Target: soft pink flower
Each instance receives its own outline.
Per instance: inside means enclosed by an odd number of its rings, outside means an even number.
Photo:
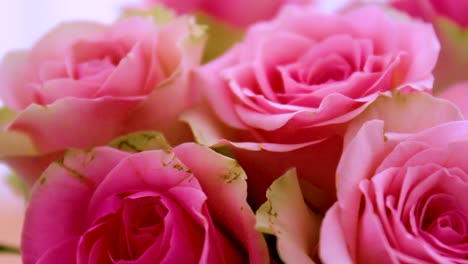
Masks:
[[[176,0],[145,0],[146,5],[151,6],[157,3],[162,3],[174,9],[180,13],[204,12],[236,27],[246,27],[256,22],[272,18],[280,9],[283,5],[290,4],[300,4],[314,2],[311,0],[257,0],[253,1],[247,0],[225,1],[213,0],[188,0],[184,1]]]
[[[129,153],[107,147],[99,147],[90,151],[72,150],[65,155],[64,159],[52,164],[33,188],[25,218],[21,249],[24,263],[233,263],[269,263],[268,253],[264,239],[254,228],[255,216],[246,201],[246,189],[245,174],[236,162],[209,149],[192,143],[187,143],[170,150],[154,150],[135,153]]]
[[[321,233],[320,256],[325,263],[465,263],[468,256],[468,207],[466,202],[468,190],[468,165],[466,161],[468,146],[468,122],[464,121],[450,122],[415,133],[397,133],[392,128],[401,128],[401,124],[376,120],[365,123],[347,145],[339,164],[337,175],[338,202],[326,213]],[[417,119],[411,119],[417,126],[422,122]],[[439,116],[439,112],[434,112],[434,116]]]
[[[70,147],[83,148],[106,144],[115,137],[130,131],[149,129],[164,131],[171,142],[178,143],[191,138],[189,130],[178,120],[178,115],[193,103],[195,96],[189,86],[191,70],[199,63],[203,38],[193,21],[184,16],[162,25],[156,25],[151,18],[136,17],[120,21],[112,25],[105,25],[89,22],[72,22],[61,24],[41,38],[29,51],[13,52],[7,55],[0,67],[0,96],[5,104],[17,113],[6,126],[7,133],[20,133],[31,139],[33,145],[25,155],[39,155],[60,151]],[[22,156],[14,148],[2,149],[0,156]],[[0,141],[8,141],[1,134]],[[28,179],[31,183],[37,175]]]
[[[360,174],[375,169],[376,164],[384,155],[378,151],[383,145],[388,143],[387,150],[395,146],[393,139],[403,138],[410,134],[447,122],[462,119],[459,110],[445,100],[441,100],[424,93],[413,93],[409,94],[395,94],[391,96],[381,96],[350,124],[345,139],[345,149],[338,171],[338,195],[339,201],[334,205],[347,214],[335,222],[329,219],[325,222],[321,237],[319,237],[321,220],[324,214],[316,204],[311,204],[310,201],[316,201],[321,198],[320,191],[313,188],[304,181],[297,180],[294,170],[289,170],[286,174],[279,178],[268,188],[267,195],[268,200],[257,211],[257,228],[263,232],[276,236],[277,242],[276,246],[280,259],[286,263],[316,263],[319,248],[321,250],[323,263],[365,263],[366,260],[359,261],[342,257],[348,253],[346,242],[354,243],[355,239],[348,231],[343,234],[349,237],[349,241],[342,241],[342,234],[332,231],[346,225],[353,220],[350,210],[359,209],[359,201],[347,199],[343,195],[352,191],[357,192]],[[360,135],[360,129],[363,123],[365,128],[368,120],[385,120],[385,130],[381,129],[380,133]],[[371,246],[366,245],[357,249],[365,251]],[[369,259],[370,263],[378,263],[373,259]],[[351,209],[340,206],[352,205]],[[320,240],[322,245],[317,246]]]
[[[304,8],[289,6],[272,22],[256,24],[248,32],[243,42],[237,45],[222,57],[204,66],[199,72],[199,83],[214,114],[189,113],[185,118],[190,123],[198,140],[204,144],[213,145],[229,144],[234,147],[234,153],[241,164],[248,172],[255,171],[249,185],[261,201],[264,191],[273,180],[291,167],[296,167],[299,177],[308,179],[323,189],[334,190],[333,176],[341,151],[342,133],[346,128],[346,124],[360,113],[381,94],[399,91],[405,93],[417,90],[427,91],[431,89],[433,80],[432,71],[437,59],[439,44],[430,25],[390,15],[376,7],[361,8],[342,14],[323,14],[312,8]]]

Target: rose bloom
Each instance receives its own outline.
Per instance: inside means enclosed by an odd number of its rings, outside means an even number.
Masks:
[[[245,174],[236,162],[209,149],[192,143],[187,143],[170,150],[153,150],[136,153],[130,153],[107,147],[101,147],[88,151],[74,150],[67,152],[63,160],[51,164],[34,186],[26,213],[22,238],[21,252],[25,264],[36,263],[269,263],[268,251],[263,236],[254,230],[255,216],[246,201],[246,189]]]
[[[208,0],[190,0],[186,1],[172,0],[145,0],[144,3],[147,6],[151,6],[158,3],[161,3],[176,10],[177,12],[182,13],[204,12],[224,22],[226,22],[234,26],[242,28],[259,21],[270,19],[279,11],[281,7],[287,4],[302,4],[312,2],[312,0],[258,0],[254,1],[244,0],[230,1]]]
[[[36,167],[44,169],[50,159],[42,157],[32,160],[28,157],[59,152],[69,147],[84,148],[106,144],[116,137],[131,131],[152,129],[165,132],[169,140],[175,144],[191,139],[190,130],[177,120],[178,115],[193,103],[195,97],[189,88],[190,71],[199,63],[203,38],[199,28],[187,17],[181,17],[165,24],[156,25],[151,18],[136,17],[123,20],[111,25],[104,25],[91,22],[70,22],[59,25],[44,36],[28,51],[13,52],[7,55],[0,67],[0,96],[6,106],[16,113],[5,126],[7,133],[19,135],[21,140],[2,150],[2,156],[15,156],[11,163],[30,184],[38,177]],[[2,135],[0,139],[2,146],[12,140]],[[19,147],[29,144],[25,138],[29,140],[30,146],[21,152]]]
[[[341,151],[342,135],[347,123],[360,113],[381,94],[388,94],[395,90],[407,93],[417,90],[426,91],[431,90],[433,79],[431,72],[437,59],[439,45],[431,26],[402,16],[393,16],[376,7],[365,7],[344,13],[324,14],[313,8],[304,8],[289,6],[272,22],[257,24],[248,31],[244,41],[234,47],[222,57],[204,66],[198,73],[198,84],[201,88],[211,109],[201,109],[188,114],[184,117],[191,125],[197,139],[204,144],[215,146],[228,144],[247,173],[254,172],[248,182],[253,194],[252,199],[264,200],[264,192],[274,179],[291,167],[296,167],[299,177],[306,179],[334,194],[334,173]]]
[[[380,141],[388,142],[387,151],[395,146],[395,142],[389,139],[398,139],[396,132],[402,137],[444,123],[462,119],[460,112],[453,104],[424,93],[401,94],[397,93],[391,96],[381,96],[350,124],[345,137],[345,149],[338,170],[338,196],[339,200],[334,207],[340,208],[335,210],[345,210],[342,206],[352,206],[353,210],[359,208],[359,199],[350,201],[350,191],[357,193],[359,181],[358,173],[367,172],[375,168],[371,160],[377,162],[385,155],[378,151],[382,145]],[[338,229],[341,225],[346,226],[348,219],[353,220],[353,216],[349,211],[337,222],[325,222],[322,236],[320,237],[320,227],[324,213],[317,214],[317,208],[311,205],[309,201],[311,196],[317,196],[317,191],[309,188],[304,188],[304,182],[298,181],[295,170],[291,169],[284,175],[275,180],[266,193],[268,200],[256,211],[257,221],[257,229],[276,237],[276,248],[279,256],[284,263],[368,263],[377,263],[380,259],[361,260],[341,258],[347,251],[347,247],[341,239],[341,234],[327,229]],[[378,133],[361,135],[360,139],[353,140],[360,129],[368,120],[385,120],[385,130]],[[371,244],[357,248],[359,250],[368,250]],[[317,256],[321,248],[322,262]],[[351,245],[354,238],[349,234]],[[318,246],[320,240],[322,245]]]
[[[468,208],[466,202],[468,190],[468,164],[466,160],[466,152],[468,148],[468,122],[464,121],[450,122],[415,133],[386,133],[387,124],[379,120],[374,120],[364,124],[346,147],[337,171],[338,201],[327,213],[322,226],[320,247],[322,260],[327,263],[465,263],[468,256]],[[413,120],[415,124],[421,121]]]

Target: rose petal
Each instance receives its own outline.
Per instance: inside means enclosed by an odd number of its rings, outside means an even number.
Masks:
[[[356,241],[357,237],[357,225],[360,201],[360,194],[358,188],[358,184],[363,180],[372,176],[376,166],[393,147],[391,143],[386,144],[384,137],[383,122],[378,120],[373,120],[364,124],[357,134],[349,143],[344,150],[339,164],[337,170],[337,180],[336,178],[338,203],[342,211],[342,215],[346,216],[347,220],[342,223],[343,230],[347,235],[346,237],[347,241]],[[349,249],[352,255],[356,252],[356,245],[350,242]],[[360,162],[355,162],[357,158]]]
[[[94,223],[99,215],[98,213],[100,209],[101,202],[111,195],[118,193],[125,193],[129,190],[152,190],[156,192],[165,192],[170,188],[178,185],[198,187],[197,181],[189,181],[191,175],[189,170],[177,160],[174,154],[165,152],[160,150],[154,150],[137,153],[117,164],[112,171],[108,173],[105,179],[94,192],[87,215],[89,216],[87,223]],[[153,177],[155,171],[160,171],[157,173],[163,175],[163,177]]]
[[[57,261],[68,263],[72,263],[76,262],[76,248],[78,241],[78,237],[72,238],[61,243],[54,247],[50,248],[39,258],[35,264],[44,264],[53,263]],[[24,258],[23,259],[23,263],[29,263]]]
[[[9,131],[15,132],[17,131],[29,135],[33,140],[40,152],[44,153],[56,151],[71,147],[84,148],[105,144],[120,134],[123,124],[129,113],[143,99],[138,97],[128,98],[102,97],[104,98],[94,99],[64,98],[49,106],[44,106],[32,105],[18,115],[9,127]],[[90,124],[101,124],[98,126],[88,125]]]
[[[308,207],[304,201],[296,174],[294,170],[290,170],[284,175],[273,182],[267,193],[268,200],[257,210],[256,217],[257,220],[256,227],[261,232],[277,236],[277,249],[281,260],[287,263],[315,263],[312,259],[315,253],[318,241],[320,219]]]
[[[338,264],[353,263],[351,253],[348,248],[346,244],[346,236],[345,230],[342,229],[341,225],[341,221],[342,217],[338,203],[335,203],[327,212],[321,226],[320,238],[319,251],[321,260],[327,263],[334,263]]]
[[[358,232],[357,236],[358,242],[357,246],[358,254],[356,257],[356,261],[360,263],[375,263],[376,261],[389,264],[398,262],[395,256],[389,254],[389,250],[390,246],[386,237],[382,222],[374,211],[375,210],[372,205],[373,203],[368,194],[370,186],[369,181],[364,180],[359,185],[361,190],[364,194],[365,207],[363,212],[360,216],[358,226]]]
[[[385,132],[412,133],[450,121],[459,120],[463,119],[458,109],[446,101],[437,99],[425,93],[399,94],[398,93],[391,96],[381,96],[372,104],[357,118],[349,126],[347,134],[345,138],[345,144],[354,136],[363,123],[369,120],[378,119],[385,121]],[[429,112],[435,114],[427,115],[421,115],[422,112]]]
[[[206,65],[197,71],[195,71],[195,84],[203,91],[203,95],[205,95],[213,108],[214,112],[226,122],[230,126],[237,128],[245,128],[245,126],[239,119],[233,108],[229,106],[232,104],[233,99],[224,80],[222,80],[210,73],[218,69],[222,69],[229,65],[234,63],[236,59],[236,47],[231,52],[227,53],[215,61]],[[217,89],[213,89],[210,87],[217,87]]]
[[[208,148],[192,143],[187,143],[174,148],[174,152],[185,165],[189,167],[210,199],[207,200],[211,215],[214,221],[230,231],[231,234],[239,241],[244,241],[249,257],[250,263],[268,263],[268,253],[265,242],[261,234],[254,229],[255,221],[255,215],[246,201],[247,195],[246,175],[236,161],[221,155]],[[234,230],[231,228],[235,226]]]
[[[101,148],[88,153],[81,151],[69,151],[63,161],[54,163],[48,168],[37,182],[32,191],[26,215],[22,236],[22,243],[21,247],[24,263],[35,263],[49,248],[59,244],[73,237],[77,238],[82,234],[85,223],[85,218],[88,207],[88,203],[94,191],[95,187],[110,170],[128,154],[109,148]],[[41,241],[36,240],[38,236],[42,237]],[[45,229],[48,236],[43,236]],[[62,209],[57,211],[57,207]]]
[[[86,38],[88,39],[99,38],[107,33],[109,29],[107,26],[93,22],[66,22],[60,24],[41,38],[34,46],[29,55],[29,59],[34,68],[39,67],[42,62],[59,58],[66,53],[71,44],[80,39]]]

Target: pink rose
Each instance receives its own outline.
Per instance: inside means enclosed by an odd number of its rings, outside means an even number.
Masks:
[[[199,28],[186,16],[163,25],[156,25],[151,18],[134,18],[125,19],[113,25],[103,25],[90,22],[73,22],[62,24],[51,31],[35,44],[31,50],[11,53],[7,55],[0,67],[0,95],[5,105],[17,112],[6,125],[7,133],[23,135],[18,139],[23,147],[27,138],[33,146],[25,149],[24,153],[18,153],[20,143],[15,143],[13,147],[2,149],[2,156],[33,156],[56,152],[72,147],[83,148],[106,144],[115,137],[135,130],[159,130],[164,132],[172,142],[177,143],[191,139],[190,132],[178,119],[178,115],[192,104],[196,98],[190,88],[189,83],[191,69],[199,64],[203,39]],[[2,134],[0,141],[12,141]],[[38,176],[30,176],[27,180],[31,182]]]
[[[280,259],[286,263],[317,263],[319,248],[322,254],[322,263],[379,263],[374,259],[348,259],[340,257],[347,254],[347,248],[353,247],[354,238],[350,233],[351,229],[346,229],[344,235],[349,237],[350,246],[341,241],[342,234],[333,231],[355,220],[351,210],[359,209],[359,199],[355,200],[349,193],[358,193],[358,185],[362,171],[370,174],[386,152],[377,151],[384,144],[388,144],[385,149],[389,151],[396,145],[394,139],[402,139],[407,135],[442,123],[461,119],[459,111],[451,104],[445,100],[441,100],[424,93],[413,93],[409,94],[395,94],[391,96],[381,96],[350,124],[345,140],[345,149],[338,170],[338,195],[339,201],[333,206],[346,213],[338,222],[325,221],[321,237],[319,236],[322,219],[325,212],[308,202],[321,197],[319,190],[308,187],[305,181],[298,181],[294,170],[290,170],[284,175],[279,178],[268,188],[267,195],[268,200],[257,211],[257,230],[276,236],[276,246]],[[382,130],[375,134],[362,135],[358,133],[363,124],[367,125],[367,120],[385,119],[385,132],[390,131],[394,133],[386,133]],[[357,246],[359,251],[367,251],[372,245]],[[395,147],[395,156],[405,158],[407,153],[399,153]],[[341,206],[351,206],[350,209]],[[354,137],[357,133],[361,137]],[[420,112],[427,113],[421,116]],[[367,232],[372,233],[372,229]]]
[[[468,122],[462,121],[444,123],[418,132],[424,123],[438,123],[433,120],[449,115],[447,111],[429,111],[427,117],[403,111],[413,118],[389,114],[383,108],[376,112],[393,117],[384,121],[374,120],[364,123],[354,135],[350,135],[337,170],[337,192],[338,200],[327,213],[323,222],[320,237],[320,255],[324,263],[465,263],[468,256],[467,238],[468,210],[466,203],[468,189],[468,169],[466,159],[466,154],[468,147]],[[396,104],[402,106],[404,101]]]
[[[195,112],[187,114],[184,118],[190,123],[197,139],[204,144],[216,146],[227,144],[233,147],[234,154],[248,174],[259,176],[249,178],[249,188],[259,196],[251,199],[263,200],[263,193],[273,180],[291,167],[296,167],[300,178],[304,178],[333,193],[334,185],[333,175],[341,152],[342,135],[347,123],[359,114],[380,95],[400,91],[405,93],[417,90],[430,91],[433,80],[431,72],[437,59],[439,44],[430,25],[394,17],[375,7],[367,7],[340,14],[323,14],[312,8],[291,7],[287,8],[273,21],[256,25],[248,31],[244,41],[233,48],[222,57],[204,66],[199,72],[199,83],[214,114]]]
[[[284,5],[294,3],[308,3],[313,1],[311,0],[258,0],[254,1],[244,0],[229,1],[209,0],[190,0],[186,1],[174,0],[145,0],[146,6],[151,6],[157,3],[161,3],[175,9],[178,13],[183,13],[204,12],[236,27],[246,27],[256,22],[272,18],[280,9]]]
[[[192,143],[186,143],[173,149],[153,150],[136,153],[128,153],[108,147],[100,147],[89,151],[73,150],[67,153],[63,160],[52,164],[34,186],[25,218],[21,250],[24,263],[233,263],[269,263],[268,251],[264,239],[254,228],[255,216],[246,202],[246,189],[245,174],[236,162],[209,149]]]

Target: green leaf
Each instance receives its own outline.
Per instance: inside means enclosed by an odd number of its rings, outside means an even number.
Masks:
[[[223,54],[227,50],[234,44],[242,39],[244,35],[244,30],[236,28],[213,17],[203,13],[196,14],[197,24],[207,25],[207,30],[208,38],[202,60],[202,62],[207,62],[212,60]]]

